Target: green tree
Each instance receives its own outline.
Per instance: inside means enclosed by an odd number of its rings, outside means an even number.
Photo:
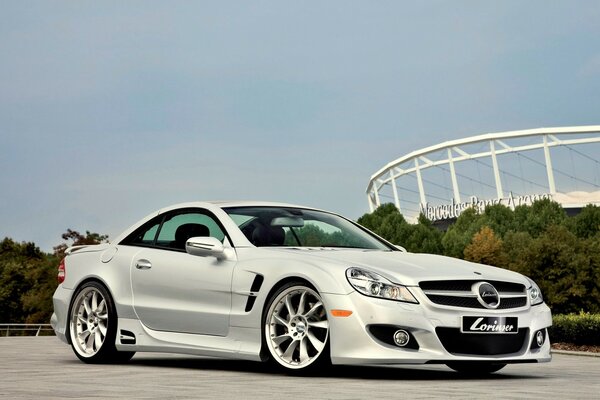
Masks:
[[[515,222],[515,214],[509,207],[499,204],[495,204],[485,208],[482,218],[482,224],[489,226],[493,230],[494,234],[502,238],[508,232],[516,229]]]
[[[380,234],[383,223],[389,216],[400,216],[403,222],[405,220],[395,205],[391,203],[387,203],[380,206],[374,211],[363,215],[357,221],[359,224],[376,233]]]
[[[531,240],[529,247],[525,248],[520,256],[522,265],[527,267],[523,272],[539,284],[546,301],[555,313],[568,313],[583,310],[594,312],[600,311],[600,284],[598,280],[599,276],[600,246],[595,240],[580,240],[563,225],[552,225],[538,237]]]
[[[35,244],[30,242],[18,243],[9,238],[5,238],[0,244],[0,305],[0,321],[7,322],[25,322],[26,316],[23,310],[23,297],[32,290],[34,284],[29,277],[37,270],[44,267],[43,263],[45,256]]]
[[[510,231],[505,236],[503,240],[503,248],[505,264],[503,265],[498,265],[519,273],[529,276],[531,275],[531,265],[526,262],[525,254],[528,253],[534,240],[528,232],[514,231]]]
[[[413,252],[441,254],[443,253],[442,239],[443,234],[440,230],[434,227],[431,222],[422,214],[420,214],[417,224],[411,224],[405,223],[401,228],[399,232],[400,237],[397,243],[405,247],[408,251]]]
[[[571,219],[570,222],[571,231],[576,234],[580,238],[592,238],[600,232],[600,207],[595,205],[590,204],[583,208],[580,213]]]
[[[356,221],[361,225],[372,231],[387,240],[395,244],[403,245],[402,240],[406,234],[401,233],[407,223],[402,215],[394,204],[389,203],[379,206],[373,213],[365,214]]]
[[[21,296],[23,311],[25,318],[25,323],[49,323],[53,311],[52,298],[57,285],[57,267],[59,263],[59,258],[53,255],[46,255],[42,261],[34,268],[28,269],[24,278],[31,284],[31,289],[26,292]]]
[[[363,215],[357,222],[394,244],[404,246],[409,252],[424,252],[442,254],[442,246],[441,242],[443,233],[431,225],[431,223],[424,215],[420,214],[417,225],[408,223],[396,207],[393,204],[389,203],[381,206],[372,213]]]
[[[564,224],[567,218],[566,213],[560,204],[548,199],[543,199],[535,202],[530,206],[525,205],[516,207],[514,213],[516,227],[521,231],[526,231],[531,234],[534,238],[544,233],[549,226]]]
[[[55,247],[55,254],[48,254],[41,251],[34,243],[28,242],[18,243],[9,238],[5,238],[0,244],[0,321],[18,323],[48,323],[53,310],[52,296],[56,288],[57,267],[68,245],[64,243]],[[85,236],[70,229],[61,237],[66,240],[72,241],[72,245],[89,244],[96,244],[106,240],[108,236],[87,231]]]

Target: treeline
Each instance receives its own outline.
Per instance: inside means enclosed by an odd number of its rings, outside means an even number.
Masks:
[[[393,204],[383,205],[372,213],[363,215],[358,222],[392,242],[404,246],[409,251],[441,254],[496,266],[523,273],[536,281],[542,290],[546,301],[556,314],[587,312],[600,313],[600,207],[588,205],[577,216],[569,218],[559,204],[543,199],[530,206],[519,206],[514,211],[502,205],[489,206],[481,215],[470,209],[466,210],[446,232],[439,231],[422,215],[416,224],[409,224]],[[57,284],[56,277],[58,264],[68,246],[72,245],[101,243],[106,240],[106,236],[88,232],[84,235],[69,229],[62,237],[66,242],[55,247],[53,253],[42,252],[33,242],[18,243],[7,237],[0,242],[0,322],[23,323],[48,323],[52,312],[52,296]]]
[[[548,200],[540,200],[529,206],[517,206],[514,211],[503,205],[488,206],[483,214],[479,214],[473,209],[467,209],[445,233],[439,230],[421,215],[416,225],[408,223],[393,204],[383,205],[372,213],[363,215],[358,222],[393,243],[404,246],[409,251],[441,254],[495,266],[519,272],[533,279],[541,288],[545,299],[555,313],[600,312],[600,207],[588,204],[576,217],[569,217],[558,203]]]
[[[57,286],[57,267],[67,247],[72,245],[95,244],[106,240],[107,236],[88,232],[84,235],[70,229],[61,236],[66,242],[54,247],[54,253],[44,253],[32,242],[19,243],[9,238],[3,239],[0,243],[0,323],[49,323],[53,308],[52,296]]]

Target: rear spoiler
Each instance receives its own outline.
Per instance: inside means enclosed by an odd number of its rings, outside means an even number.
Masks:
[[[65,255],[69,255],[74,252],[81,249],[91,246],[93,245],[78,245],[76,246],[72,246],[66,249],[68,250],[65,251]]]

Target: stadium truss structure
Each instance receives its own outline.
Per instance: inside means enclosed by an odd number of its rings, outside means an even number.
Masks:
[[[393,202],[409,221],[415,221],[420,212],[433,221],[454,219],[467,207],[476,207],[482,210],[486,205],[501,203],[513,208],[521,204],[529,204],[538,198],[550,198],[562,204],[565,209],[577,209],[589,203],[600,204],[600,125],[589,126],[544,128],[485,134],[446,142],[412,152],[389,163],[372,175],[366,191],[371,212],[384,203]]]

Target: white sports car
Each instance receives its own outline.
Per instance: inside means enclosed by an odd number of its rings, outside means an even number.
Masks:
[[[551,359],[547,329],[551,324],[551,314],[535,282],[515,272],[441,256],[406,252],[353,222],[338,215],[315,209],[284,204],[239,202],[196,202],[172,206],[153,213],[131,227],[110,244],[71,247],[58,269],[59,285],[54,295],[54,312],[51,322],[57,336],[72,347],[78,358],[87,363],[128,361],[136,351],[172,352],[273,362],[277,366],[297,370],[311,368],[330,362],[334,364],[406,364],[441,363],[461,372],[494,372],[510,363],[547,362]]]

